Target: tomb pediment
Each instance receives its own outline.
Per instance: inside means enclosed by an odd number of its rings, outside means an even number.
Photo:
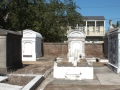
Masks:
[[[42,35],[41,34],[36,32],[32,30],[26,29],[27,30],[23,30],[23,37],[38,37],[42,38]]]
[[[23,33],[24,37],[33,36],[35,36],[30,32],[25,32]]]
[[[73,37],[80,38],[78,37],[82,38],[85,38],[86,36],[84,32],[77,30],[73,30],[69,32],[67,36],[69,39],[70,37],[73,38],[71,37],[75,38]]]

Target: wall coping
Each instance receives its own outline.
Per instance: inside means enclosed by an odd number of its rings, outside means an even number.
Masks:
[[[43,42],[43,44],[51,44],[55,45],[60,44],[64,44],[68,45],[68,43],[62,43],[50,42]]]
[[[51,44],[55,45],[60,44],[64,44],[68,45],[68,43],[64,43],[60,42],[61,43],[51,42],[43,42],[43,44]],[[100,45],[105,43],[84,43],[86,44],[90,45],[88,44],[92,45],[94,44],[97,45],[97,44]]]

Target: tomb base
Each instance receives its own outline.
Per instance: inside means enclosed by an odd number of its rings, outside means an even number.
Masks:
[[[54,73],[53,74],[54,78],[61,79],[75,80],[80,80],[89,79],[93,79],[94,75],[93,74],[93,67],[62,67],[54,66]]]
[[[116,73],[120,73],[120,67],[116,67],[116,66],[110,63],[109,64],[109,68],[115,72]]]

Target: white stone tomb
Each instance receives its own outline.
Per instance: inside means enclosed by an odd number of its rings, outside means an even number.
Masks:
[[[86,37],[84,33],[82,31],[76,30],[72,30],[74,31],[69,32],[67,36],[68,38],[68,62],[72,62],[73,64],[73,66],[58,66],[56,61],[55,63],[54,61],[54,66],[53,77],[56,78],[61,79],[76,80],[92,79],[93,79],[94,75],[93,67],[88,65],[89,66],[85,66],[83,67],[77,66],[77,62],[80,62],[81,64],[80,59],[81,58],[85,58],[85,46],[84,48],[85,41],[85,37]]]
[[[42,42],[42,35],[32,30],[26,29],[27,30],[23,30],[22,46],[22,61],[36,61],[36,59],[42,56],[41,48]]]
[[[85,46],[84,48],[85,44],[85,40],[86,34],[85,36],[84,32],[77,30],[72,30],[72,31],[68,33],[67,38],[68,36],[68,56],[69,62],[73,62],[74,60],[78,62],[79,62],[80,57],[81,58],[85,58]]]

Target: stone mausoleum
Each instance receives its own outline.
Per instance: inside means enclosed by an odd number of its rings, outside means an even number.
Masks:
[[[8,70],[8,69],[12,68],[16,67],[14,68],[18,68],[22,67],[22,60],[21,56],[22,58],[21,51],[21,42],[22,36],[21,32],[15,32],[3,29],[0,29],[0,74],[7,74]]]
[[[22,46],[22,61],[35,61],[42,56],[42,47],[41,49],[42,45],[42,35],[39,33],[32,30],[26,29],[27,30],[23,30]]]

